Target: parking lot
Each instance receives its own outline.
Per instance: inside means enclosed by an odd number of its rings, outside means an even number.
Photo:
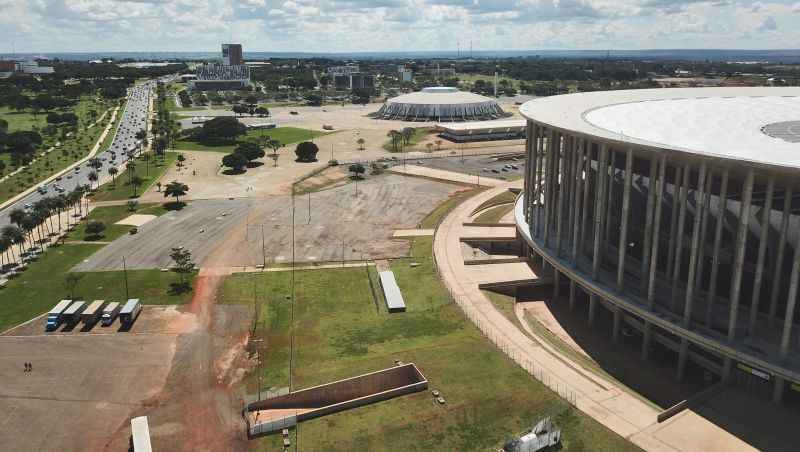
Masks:
[[[122,256],[125,256],[127,268],[164,268],[171,264],[170,247],[182,246],[191,251],[195,263],[200,266],[229,267],[262,265],[265,255],[267,264],[290,262],[292,255],[292,200],[290,196],[271,196],[265,198],[202,200],[193,201],[182,210],[168,213],[143,225],[138,234],[121,237],[74,268],[78,271],[118,270],[122,268]],[[385,174],[378,176],[370,176],[357,184],[358,194],[354,183],[295,198],[294,256],[298,262],[317,262],[395,257],[406,255],[408,242],[390,239],[394,229],[413,228],[442,201],[462,187],[420,178]],[[235,248],[228,262],[203,262],[224,241]]]
[[[503,154],[505,155],[481,156],[467,156],[462,159],[459,155],[455,155],[443,158],[420,160],[419,162],[415,160],[410,160],[407,162],[419,165],[433,168],[467,174],[476,174],[497,179],[508,180],[518,179],[524,176],[524,154]]]

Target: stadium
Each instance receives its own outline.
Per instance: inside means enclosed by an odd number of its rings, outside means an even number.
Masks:
[[[420,91],[402,95],[389,99],[385,103],[374,115],[377,118],[382,119],[412,121],[436,121],[441,122],[487,120],[500,118],[508,116],[494,99],[468,92],[463,92],[451,87],[427,87]]]
[[[527,120],[527,161],[524,191],[515,204],[515,222],[530,259],[553,283],[555,300],[562,294],[570,309],[586,310],[588,326],[596,328],[598,316],[606,319],[612,343],[619,342],[621,330],[641,341],[641,359],[651,359],[656,346],[675,362],[675,376],[682,381],[689,372],[727,383],[743,383],[777,403],[799,404],[800,398],[800,333],[796,307],[800,277],[800,223],[797,181],[800,177],[800,88],[741,88],[736,87],[638,90],[582,93],[535,99],[524,104],[519,111]]]

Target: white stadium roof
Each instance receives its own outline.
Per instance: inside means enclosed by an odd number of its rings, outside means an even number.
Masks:
[[[495,119],[506,116],[505,112],[500,108],[495,99],[469,92],[460,91],[456,88],[446,87],[428,87],[420,91],[401,95],[387,100],[375,116],[385,119],[456,121]]]
[[[615,141],[710,156],[800,169],[800,87],[735,88],[677,88],[594,92],[539,98],[526,102],[519,110],[523,116],[554,127]],[[770,135],[762,131],[766,126]]]

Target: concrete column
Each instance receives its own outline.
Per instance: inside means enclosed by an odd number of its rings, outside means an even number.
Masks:
[[[687,203],[687,199],[690,177],[690,164],[685,164],[683,172],[683,182],[680,191],[680,197],[679,201],[680,205],[677,232],[675,243],[676,248],[674,258],[672,280],[671,299],[671,303],[670,307],[673,312],[677,312],[677,301],[678,283],[680,278],[681,270],[683,269],[682,264],[683,243],[685,230]]]
[[[568,191],[567,174],[568,162],[567,154],[566,137],[562,135],[559,139],[557,149],[559,149],[558,157],[559,171],[556,176],[557,184],[557,206],[555,226],[556,231],[555,236],[556,256],[560,258],[563,232],[564,216],[564,207]]]
[[[650,344],[652,333],[652,324],[648,320],[644,320],[643,340],[641,354],[641,360],[645,361],[649,358]]]
[[[533,237],[538,237],[540,229],[539,225],[540,213],[540,203],[542,187],[541,182],[541,177],[543,161],[541,157],[542,145],[542,140],[540,135],[542,134],[542,127],[537,124],[534,137],[534,159],[535,163],[533,191],[532,195],[534,208],[532,216],[533,226]]]
[[[583,167],[584,163],[584,159],[583,155],[585,150],[582,143],[576,153],[574,177],[575,177],[575,186],[574,203],[573,228],[571,257],[573,265],[577,268],[578,262],[578,255],[580,248],[581,233],[582,217],[585,213],[582,209],[584,186]]]
[[[732,283],[730,295],[730,311],[728,329],[728,340],[732,342],[735,338],[735,329],[738,316],[738,309],[740,298],[743,269],[745,254],[745,250],[747,239],[754,178],[754,170],[751,168],[748,173],[744,183],[742,199],[739,217],[739,224],[736,240]]]
[[[688,346],[689,344],[687,339],[681,338],[679,350],[678,362],[677,375],[677,380],[682,382],[685,372],[685,370],[688,353]]]
[[[729,169],[724,169],[722,173],[722,178],[719,197],[719,207],[716,218],[715,235],[712,256],[712,266],[710,276],[709,289],[707,294],[706,307],[706,326],[711,328],[712,322],[713,306],[716,300],[716,291],[719,262],[719,256],[725,213],[727,210],[727,189],[729,174]]]
[[[626,158],[621,215],[621,227],[619,237],[618,253],[617,276],[617,289],[621,292],[624,288],[624,279],[626,252],[628,247],[627,240],[627,236],[629,216],[629,211],[633,160],[633,152],[630,148],[626,153]]]
[[[662,154],[656,188],[656,203],[655,207],[652,246],[649,269],[647,298],[648,300],[648,309],[653,310],[655,306],[655,292],[657,279],[656,275],[658,263],[658,254],[660,246],[660,234],[663,200],[667,163],[666,158],[666,154]]]
[[[781,404],[782,402],[784,391],[784,382],[785,382],[784,378],[776,375],[774,378],[773,397],[772,399],[775,404]]]
[[[772,208],[773,196],[775,181],[774,175],[770,175],[768,180],[766,197],[764,205],[762,209],[761,226],[761,236],[759,240],[759,246],[756,266],[756,270],[754,278],[748,329],[749,334],[753,335],[755,332],[758,315],[759,304],[761,296],[761,290],[765,257],[769,234],[770,224],[770,216]]]
[[[569,136],[567,140],[567,169],[568,193],[567,200],[564,207],[567,212],[567,216],[563,240],[566,246],[567,255],[571,257],[571,246],[573,234],[573,229],[575,212],[574,208],[575,202],[575,187],[577,183],[575,175],[575,162],[577,158],[576,140],[574,136]]]
[[[531,121],[527,121],[525,149],[526,161],[527,164],[525,168],[524,186],[523,189],[524,193],[523,200],[523,210],[526,221],[530,224],[529,209],[530,201],[529,203],[531,177],[530,176],[531,168],[533,168],[533,144],[532,137],[535,126],[533,125]]]
[[[647,292],[649,271],[653,221],[653,212],[655,208],[656,196],[656,186],[658,162],[656,156],[652,156],[650,160],[650,165],[648,175],[648,192],[646,212],[641,268],[641,272],[640,291],[642,296],[646,296]]]
[[[677,223],[679,207],[679,196],[682,177],[682,168],[676,166],[675,173],[675,177],[673,181],[672,206],[670,221],[670,233],[668,247],[667,267],[666,274],[668,275],[672,275],[675,249],[675,244],[677,228]]]
[[[605,180],[607,179],[606,165],[607,161],[607,149],[605,145],[601,145],[600,154],[600,163],[598,166],[598,172],[599,178],[596,190],[597,197],[595,205],[595,227],[594,234],[593,257],[592,277],[595,281],[598,278],[601,261],[601,253],[603,249],[601,242],[603,238],[603,230],[602,226],[604,216],[606,212],[606,208],[605,203],[607,199],[604,195]]]
[[[574,280],[570,278],[569,295],[569,307],[570,311],[574,310],[576,294],[576,284]]]
[[[780,291],[783,269],[783,265],[786,247],[786,240],[791,210],[792,197],[793,193],[792,188],[786,188],[784,195],[784,199],[782,219],[777,251],[777,256],[774,262],[774,271],[773,280],[770,297],[770,304],[768,318],[768,327],[773,328],[777,309],[777,302]]]
[[[584,253],[586,248],[586,239],[590,236],[591,216],[591,209],[589,201],[590,197],[590,192],[592,188],[592,166],[591,143],[586,139],[585,144],[584,175],[582,205],[583,207],[582,222],[579,235],[578,246],[578,267],[580,260],[580,255]]]
[[[552,202],[555,176],[555,163],[557,159],[555,139],[556,133],[551,129],[548,137],[546,159],[547,157],[547,166],[545,178],[546,180],[546,189],[544,199],[545,209],[543,231],[543,238],[545,247],[549,246],[550,230],[550,224],[553,213],[554,207]]]
[[[789,291],[786,304],[787,305],[784,320],[780,350],[780,358],[783,359],[788,355],[795,308],[797,299],[798,283],[800,268],[800,249],[795,249],[794,256],[794,260],[791,272]]]
[[[689,328],[691,324],[692,304],[693,306],[696,274],[698,249],[700,248],[700,230],[701,222],[704,212],[703,208],[705,201],[705,190],[707,165],[704,160],[701,164],[698,182],[698,190],[701,195],[697,200],[693,224],[689,266],[686,285],[686,291],[684,309],[683,327]]]
[[[553,289],[553,300],[557,302],[560,296],[560,274],[559,270],[555,267],[553,267],[554,272],[553,279],[554,288]]]
[[[612,149],[608,149],[610,163],[607,167],[608,174],[607,175],[604,189],[606,193],[605,213],[603,215],[603,239],[601,243],[602,245],[602,258],[605,259],[608,254],[608,248],[610,236],[610,227],[612,215],[609,215],[611,210],[614,209],[613,197],[614,187],[614,182],[616,178],[616,157],[617,153]]]
[[[589,293],[589,304],[588,321],[588,325],[590,328],[593,326],[596,307],[597,301],[597,296],[593,293]]]
[[[619,341],[619,334],[621,319],[621,309],[617,307],[614,307],[613,312],[613,321],[612,340],[612,344],[616,345]]]
[[[726,384],[730,382],[731,375],[732,369],[732,365],[733,363],[731,357],[724,357],[723,361],[722,378],[722,383]]]
[[[694,284],[697,289],[701,289],[702,278],[705,260],[705,241],[707,236],[708,222],[710,206],[711,192],[713,185],[713,168],[708,168],[706,176],[706,186],[703,193],[702,214],[700,234],[700,244],[697,257],[697,269]]]

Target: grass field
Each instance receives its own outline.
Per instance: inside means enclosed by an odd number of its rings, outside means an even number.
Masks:
[[[504,204],[506,205],[501,205],[490,208],[479,215],[474,219],[474,222],[479,223],[499,223],[502,218],[507,214],[513,210],[514,206],[513,204]]]
[[[546,414],[554,414],[563,432],[564,451],[626,451],[639,449],[569,406],[491,345],[448,298],[431,265],[431,237],[415,239],[411,258],[391,262],[408,308],[406,313],[388,314],[380,297],[374,299],[370,279],[376,284],[374,268],[355,268],[297,271],[295,275],[294,309],[289,299],[291,272],[234,274],[225,281],[219,298],[220,302],[251,304],[255,293],[261,304],[256,335],[262,338],[263,366],[248,377],[249,391],[255,394],[258,371],[265,389],[288,386],[292,316],[295,331],[292,358],[292,388],[297,389],[392,366],[395,360],[415,363],[447,401],[444,407],[435,403],[427,391],[304,422],[293,433],[292,441],[305,451],[362,450],[376,451],[415,450],[480,451],[497,449],[509,435],[517,434]],[[279,450],[280,436],[275,434],[258,440],[255,450]],[[409,267],[410,262],[422,263],[417,267]]]
[[[0,291],[0,332],[49,310],[58,300],[69,297],[69,293],[64,283],[68,270],[100,249],[102,245],[86,244],[66,245],[49,248],[37,262],[30,264],[29,269],[16,278],[11,280],[5,288]],[[171,284],[179,279],[175,273],[156,270],[129,270],[127,273],[130,295],[139,298],[146,304],[183,304],[191,298],[191,292],[176,296],[166,293]],[[118,271],[82,273],[75,292],[75,298],[90,300],[98,299],[113,300],[122,300],[125,294],[123,272]]]
[[[435,228],[444,216],[461,203],[467,199],[486,189],[487,188],[476,188],[470,190],[462,191],[452,195],[424,218],[420,224],[420,228],[426,229]]]
[[[414,129],[414,133],[409,140],[408,143],[403,146],[399,146],[397,151],[393,148],[391,137],[382,146],[384,150],[391,152],[401,152],[401,149],[405,149],[405,151],[427,151],[427,149],[416,149],[415,147],[430,134],[433,132],[433,128],[429,127],[419,127]]]
[[[266,136],[279,141],[285,146],[294,143],[311,140],[316,137],[324,135],[326,133],[306,129],[291,127],[279,127],[279,128],[264,130],[249,130],[245,136],[239,138],[236,142],[215,144],[201,143],[196,141],[180,140],[176,142],[175,148],[181,150],[207,151],[224,152],[232,152],[239,143],[258,140]]]
[[[95,207],[89,214],[86,220],[81,222],[75,229],[66,236],[66,241],[112,241],[117,238],[126,234],[132,229],[132,226],[126,225],[116,225],[115,223],[133,214],[143,214],[160,215],[166,212],[164,208],[157,204],[143,204],[137,207],[136,211],[132,212],[124,205]],[[101,221],[106,225],[106,229],[100,237],[94,237],[86,235],[85,228],[89,221]]]
[[[30,130],[35,127],[42,128],[47,126],[46,117],[46,113],[41,113],[36,116],[29,112],[24,111],[18,112],[8,107],[0,107],[0,118],[1,118],[9,123],[9,131]]]
[[[140,158],[136,158],[136,166],[134,173],[144,180],[143,184],[136,189],[136,193],[137,197],[146,191],[154,183],[175,163],[178,153],[172,152],[166,152],[163,162],[160,157],[155,157],[151,152],[150,156],[151,160],[147,163]],[[133,188],[128,182],[130,177],[128,168],[122,172],[117,174],[113,182],[110,181],[102,185],[97,189],[92,198],[95,201],[102,201],[121,200],[133,198]]]

